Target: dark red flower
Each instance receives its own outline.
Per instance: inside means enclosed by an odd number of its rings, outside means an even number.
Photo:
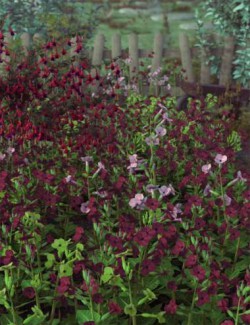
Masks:
[[[167,288],[173,291],[174,292],[176,292],[178,287],[177,286],[176,282],[174,281],[169,281],[167,285]]]
[[[149,209],[155,211],[159,206],[159,201],[155,199],[151,198],[148,198],[145,204]]]
[[[31,299],[33,299],[35,296],[35,291],[33,287],[27,287],[23,289],[23,294],[26,298]]]
[[[247,315],[242,315],[241,318],[244,323],[244,324],[249,325],[250,323],[250,314],[245,314]]]
[[[222,299],[218,301],[217,304],[218,308],[223,312],[226,313],[228,309],[228,299]]]
[[[76,227],[75,234],[73,237],[73,241],[75,242],[79,242],[81,238],[84,233],[84,229],[81,227]]]
[[[175,255],[180,255],[180,253],[184,250],[185,246],[185,243],[182,241],[178,240],[172,250],[172,254]]]
[[[118,304],[119,303],[117,303],[113,301],[109,301],[108,306],[110,315],[111,314],[117,314],[117,315],[121,314],[123,310],[122,309]]]
[[[219,324],[222,325],[234,325],[235,324],[234,321],[230,320],[226,320],[221,323]]]
[[[143,276],[147,276],[150,273],[155,271],[156,267],[156,263],[149,259],[147,259],[142,262],[141,273]]]
[[[190,268],[196,265],[198,259],[197,255],[190,255],[186,258],[185,265],[186,267]]]
[[[198,291],[198,297],[197,306],[201,306],[209,302],[210,301],[210,297],[207,292],[199,290]]]
[[[169,303],[166,306],[165,304],[164,311],[167,313],[165,314],[169,314],[173,315],[176,314],[177,309],[177,305],[175,299],[171,299]]]
[[[148,227],[144,227],[144,228],[138,231],[134,237],[134,241],[138,243],[141,246],[147,246],[153,237],[154,235],[154,231]]]
[[[118,251],[122,251],[123,249],[123,240],[120,238],[119,237],[108,234],[107,233],[106,238],[108,241],[111,247],[112,247],[118,250]]]
[[[202,266],[198,265],[194,267],[191,272],[199,281],[203,281],[204,280],[206,276],[206,272],[204,268]]]
[[[104,300],[103,301],[103,297],[100,293],[96,293],[92,296],[93,302],[95,302],[97,304],[102,304]]]

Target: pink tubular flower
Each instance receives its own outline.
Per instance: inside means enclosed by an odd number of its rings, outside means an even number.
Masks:
[[[153,194],[155,190],[159,189],[159,186],[157,185],[150,184],[146,186],[146,191],[149,193]]]
[[[90,212],[90,208],[88,206],[89,202],[84,202],[86,203],[82,203],[80,209],[81,212],[86,214]]]
[[[129,155],[130,165],[126,168],[129,169],[136,168],[138,165],[137,154],[132,154],[134,155]]]
[[[134,198],[133,198],[129,201],[129,205],[133,208],[137,207],[135,206],[139,206],[143,203],[144,199],[144,195],[139,193],[137,194],[136,194]]]
[[[7,148],[6,152],[10,155],[12,155],[15,151],[15,149],[11,147]]]
[[[211,164],[206,164],[208,165],[203,165],[202,168],[202,172],[206,173],[205,174],[209,173],[209,172],[211,169]]]
[[[216,163],[220,165],[226,162],[227,160],[227,156],[225,155],[217,154],[214,160],[215,162]]]
[[[208,184],[207,184],[203,192],[204,196],[208,196],[210,194],[210,190],[212,189],[210,185]]]
[[[159,188],[159,190],[161,198],[165,196],[168,196],[169,194],[173,194],[174,196],[175,192],[175,191],[172,185],[170,184],[167,186],[164,185]]]
[[[155,131],[157,135],[157,136],[162,137],[165,135],[166,135],[167,132],[166,129],[160,126],[158,126],[155,130]]]
[[[226,194],[225,193],[223,197],[221,197],[223,201],[226,206],[230,206],[232,201],[232,199]]]
[[[170,123],[174,120],[170,118],[169,119],[168,113],[165,112],[162,116],[162,117],[164,121],[168,121]]]
[[[147,137],[145,140],[145,142],[149,145],[159,145],[159,139],[156,135],[156,137],[149,136],[151,137]]]
[[[7,154],[4,154],[0,153],[0,161],[3,161],[5,159],[6,155]]]

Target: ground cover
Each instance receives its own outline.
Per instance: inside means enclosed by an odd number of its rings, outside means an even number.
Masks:
[[[130,61],[123,59],[107,65],[105,74],[90,74],[91,67],[87,59],[81,56],[81,39],[78,38],[76,50],[79,62],[70,62],[66,55],[71,45],[68,39],[60,44],[53,40],[43,45],[38,64],[32,51],[27,58],[21,54],[17,57],[9,51],[12,58],[11,64],[5,64],[8,74],[0,79],[1,106],[0,111],[0,324],[83,324],[87,325],[100,324],[222,324],[250,324],[249,313],[249,211],[250,205],[249,172],[237,169],[236,154],[241,148],[241,136],[231,128],[232,118],[222,110],[216,118],[211,112],[214,102],[211,96],[190,101],[185,111],[177,111],[175,97],[142,96],[136,93],[136,87],[129,87],[124,67]],[[2,52],[6,55],[4,36],[0,33]]]

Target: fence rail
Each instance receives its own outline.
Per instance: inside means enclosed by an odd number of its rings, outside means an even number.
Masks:
[[[152,55],[151,72],[156,71],[161,65],[163,59],[170,59],[175,58],[181,60],[182,66],[186,73],[186,80],[190,82],[210,83],[210,69],[206,62],[208,58],[206,52],[199,49],[190,47],[188,36],[184,33],[180,33],[179,42],[179,48],[173,49],[164,47],[164,38],[162,33],[157,33],[154,37],[153,45],[152,49],[140,49],[138,35],[134,34],[128,35],[128,49],[122,49],[121,40],[121,35],[117,33],[112,36],[111,49],[107,49],[105,46],[105,36],[102,34],[97,35],[95,39],[93,48],[88,52],[85,53],[91,61],[93,68],[93,72],[100,68],[106,59],[113,59],[120,56],[123,57],[130,57],[132,60],[129,67],[130,79],[137,75],[140,68],[139,58],[146,58]],[[209,52],[216,56],[222,57],[222,60],[219,79],[219,85],[229,85],[231,82],[231,76],[233,56],[235,47],[233,38],[230,37],[225,39],[225,44],[224,48],[219,48]],[[20,37],[25,56],[26,56],[32,43],[42,40],[42,36],[39,34],[31,35],[27,33],[23,33]],[[194,58],[200,58],[201,64],[199,81],[196,78],[193,67]],[[75,52],[76,42],[76,38],[71,38],[72,46],[70,52],[70,56],[78,56]],[[5,33],[5,41],[7,44],[12,41],[9,33]],[[2,54],[2,59],[9,62],[10,58],[4,54]],[[156,86],[156,92],[160,91],[162,87]]]

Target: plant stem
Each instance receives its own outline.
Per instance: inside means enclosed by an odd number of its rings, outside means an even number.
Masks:
[[[56,291],[59,281],[59,276],[57,276],[56,285],[55,283],[55,288],[53,296],[53,300],[52,305],[50,317],[49,324],[50,325],[52,324],[54,317],[56,306],[55,297],[56,299]]]
[[[196,290],[197,290],[198,283],[196,281],[196,284],[193,295],[191,307],[190,311],[188,315],[188,320],[187,325],[192,325],[192,313],[194,306],[196,294]]]
[[[236,316],[235,321],[235,325],[238,325],[239,321],[239,313],[240,307],[241,297],[239,297],[237,308]]]
[[[238,252],[240,245],[240,238],[241,240],[240,236],[237,241],[237,244],[234,258],[234,262],[233,263],[235,264],[237,260],[238,256]]]

